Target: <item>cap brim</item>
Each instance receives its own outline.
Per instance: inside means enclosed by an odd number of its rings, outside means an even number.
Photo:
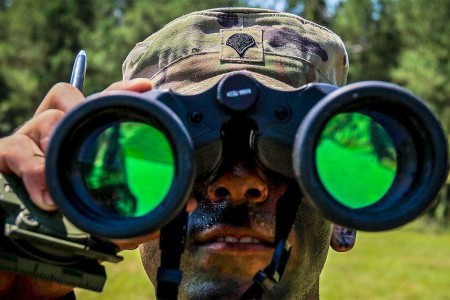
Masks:
[[[228,73],[217,75],[197,83],[185,86],[186,87],[179,88],[176,92],[181,94],[185,94],[192,95],[201,93],[209,89],[215,85],[224,77],[231,73],[239,72],[244,73],[250,76],[256,80],[260,83],[268,87],[279,90],[285,91],[294,90],[295,88],[285,83],[264,75],[246,70],[241,71],[236,71]]]

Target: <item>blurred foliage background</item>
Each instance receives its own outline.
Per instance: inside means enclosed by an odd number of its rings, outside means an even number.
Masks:
[[[195,10],[221,6],[257,6],[282,10],[297,14],[328,27],[338,33],[347,45],[351,64],[349,82],[371,79],[391,81],[404,86],[425,99],[440,117],[446,129],[450,129],[450,106],[447,99],[450,89],[449,81],[450,67],[449,53],[450,45],[450,28],[447,23],[450,12],[450,0],[279,0],[108,0],[0,0],[0,136],[7,135],[16,127],[29,118],[50,87],[57,82],[69,80],[74,57],[80,49],[85,49],[88,54],[88,69],[84,94],[89,94],[102,90],[111,83],[121,79],[121,63],[136,43],[144,39],[174,18]]]

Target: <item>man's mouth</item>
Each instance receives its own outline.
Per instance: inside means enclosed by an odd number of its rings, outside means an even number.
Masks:
[[[260,240],[249,236],[247,237],[243,237],[227,236],[223,237],[222,235],[215,240],[218,242],[234,243],[247,244],[260,244],[261,242]]]
[[[196,234],[195,237],[196,244],[200,247],[218,251],[249,251],[272,250],[274,246],[273,238],[250,228],[228,227],[218,226],[201,232]]]

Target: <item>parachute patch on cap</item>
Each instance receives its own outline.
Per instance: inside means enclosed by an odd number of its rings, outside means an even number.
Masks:
[[[242,28],[238,29],[221,29],[221,47],[220,58],[222,62],[263,62],[264,60],[262,45],[262,30],[257,28]]]

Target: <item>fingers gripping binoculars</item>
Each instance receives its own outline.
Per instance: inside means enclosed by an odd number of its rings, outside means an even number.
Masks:
[[[418,98],[405,89],[389,83],[373,81],[353,83],[341,88],[329,84],[313,83],[292,91],[280,91],[265,86],[245,73],[237,72],[228,75],[211,88],[197,95],[182,95],[163,89],[143,93],[121,92],[93,95],[66,115],[54,132],[46,154],[46,174],[49,191],[63,215],[82,231],[103,239],[132,239],[162,228],[183,211],[195,178],[208,175],[219,167],[224,154],[223,129],[229,122],[250,124],[249,134],[235,149],[249,149],[260,166],[285,178],[296,180],[306,201],[332,222],[358,230],[379,231],[395,228],[414,220],[431,205],[447,177],[447,141],[439,122],[429,108]],[[25,206],[33,206],[30,201]]]

